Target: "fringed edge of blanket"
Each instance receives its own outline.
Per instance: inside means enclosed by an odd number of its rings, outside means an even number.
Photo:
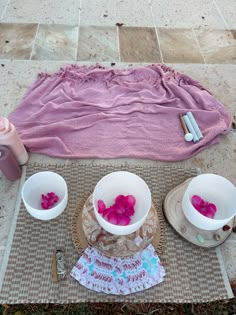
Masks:
[[[192,84],[199,88],[199,89],[207,91],[208,93],[212,95],[212,93],[204,87],[203,87],[199,81],[193,79],[187,75],[179,72],[176,70],[164,64],[151,64],[143,66],[139,66],[135,67],[133,65],[127,68],[118,69],[116,68],[112,68],[102,65],[98,63],[93,64],[95,65],[85,65],[71,64],[67,64],[61,67],[59,71],[52,73],[42,72],[38,74],[38,79],[45,79],[49,77],[56,77],[65,76],[67,72],[78,72],[85,75],[90,74],[95,71],[99,70],[112,71],[114,75],[118,75],[124,71],[131,72],[138,69],[145,68],[149,69],[159,67],[163,72],[166,76],[167,74],[175,79],[179,82],[183,82],[185,84]]]

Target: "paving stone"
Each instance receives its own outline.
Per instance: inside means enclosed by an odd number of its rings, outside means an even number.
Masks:
[[[220,13],[215,5],[214,1],[204,0],[190,0],[186,1],[166,0],[151,0],[151,4],[156,27],[181,28],[189,28],[193,27],[210,28],[214,28],[227,29],[227,25],[222,17]],[[226,2],[221,1],[222,5]]]
[[[16,0],[14,1],[9,1],[9,4],[2,18],[4,22],[27,23],[53,23],[73,25],[78,23],[79,19],[79,12],[80,14],[79,5],[80,1],[76,0],[60,0],[59,2],[54,0],[42,0],[38,1],[26,0],[22,0],[18,1]]]
[[[78,52],[77,59],[81,61],[119,61],[118,38],[117,31],[117,27],[101,26],[81,26],[79,30]]]
[[[236,27],[236,1],[234,0],[227,0],[221,1],[223,0],[215,0],[216,5],[220,11],[229,29],[230,28],[235,29]]]
[[[117,23],[122,23],[127,26],[154,26],[154,22],[150,5],[148,0],[87,0],[82,2],[81,19],[81,25],[106,25],[113,26]]]
[[[76,60],[77,49],[78,33],[78,26],[59,25],[53,24],[54,25],[40,24],[38,32],[36,37],[35,44],[33,50],[32,59],[35,60]]]
[[[161,62],[161,58],[157,39],[156,34],[154,28],[142,27],[127,27],[121,26],[123,27],[119,27],[119,33],[120,49],[121,61],[126,62],[140,62],[157,63]]]
[[[37,28],[37,24],[25,24],[4,23],[0,23],[0,59],[30,59],[33,43],[35,36]]]
[[[158,28],[157,31],[160,42],[160,47],[162,54],[164,62],[169,63],[204,63],[204,61],[199,48],[196,40],[191,29],[176,29]]]
[[[219,64],[223,63],[232,64],[236,64],[236,38],[232,35],[235,33],[227,30],[217,30],[213,29],[207,30],[199,29],[201,30],[193,30],[196,34],[200,47],[202,53],[207,64],[208,63],[212,63]]]

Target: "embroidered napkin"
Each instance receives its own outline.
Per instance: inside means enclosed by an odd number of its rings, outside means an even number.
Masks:
[[[147,289],[163,281],[165,274],[165,268],[162,266],[153,246],[149,245],[146,249],[141,252],[136,254],[132,257],[124,258],[108,257],[95,248],[93,247],[88,247],[73,268],[71,272],[72,277],[79,281],[80,284],[92,290],[99,292],[103,292],[108,294],[125,295]]]

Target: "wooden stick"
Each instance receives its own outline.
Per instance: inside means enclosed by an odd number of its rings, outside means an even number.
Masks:
[[[189,132],[185,122],[183,118],[182,114],[179,114],[179,116],[182,128],[183,128],[185,134],[188,134]]]
[[[53,254],[52,263],[52,268],[53,278],[54,282],[58,282],[57,266],[57,263],[56,254]]]

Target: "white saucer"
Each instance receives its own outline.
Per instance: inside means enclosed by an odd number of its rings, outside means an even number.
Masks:
[[[221,227],[220,229],[211,231],[199,229],[190,223],[185,216],[182,209],[182,201],[183,195],[188,185],[192,178],[190,178],[180,185],[176,187],[168,193],[165,199],[164,204],[164,212],[167,220],[172,227],[184,238],[188,241],[198,246],[208,248],[215,247],[221,244],[228,238],[232,231],[234,220],[229,221],[227,225],[230,226],[230,230],[224,231]]]

